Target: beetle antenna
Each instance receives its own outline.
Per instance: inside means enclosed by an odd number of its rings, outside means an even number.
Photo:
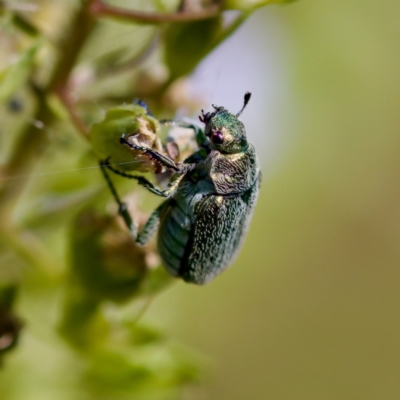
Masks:
[[[239,117],[247,105],[251,97],[251,92],[246,92],[244,96],[244,103],[242,108],[236,115],[236,117]]]

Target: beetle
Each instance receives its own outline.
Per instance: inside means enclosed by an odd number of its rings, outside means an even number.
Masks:
[[[202,285],[211,281],[231,264],[237,254],[244,239],[252,216],[258,195],[261,179],[261,174],[255,150],[252,144],[247,141],[244,124],[238,119],[250,99],[252,93],[246,92],[243,107],[237,114],[232,114],[223,107],[212,105],[215,111],[200,114],[199,119],[204,125],[204,130],[189,124],[167,121],[171,124],[193,128],[199,149],[179,164],[157,151],[128,142],[123,134],[120,140],[121,144],[141,152],[174,173],[170,182],[163,191],[142,176],[134,175],[116,169],[105,160],[101,164],[104,175],[119,206],[119,211],[136,242],[141,245],[146,244],[158,229],[157,247],[164,266],[171,275],[182,278],[186,282]],[[151,192],[166,199],[151,215],[140,233],[130,215],[125,204],[120,200],[107,174],[106,169],[125,177],[137,180],[139,184]]]

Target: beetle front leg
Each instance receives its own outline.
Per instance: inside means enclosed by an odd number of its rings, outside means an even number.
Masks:
[[[124,144],[137,151],[141,151],[142,153],[147,155],[158,162],[163,166],[168,169],[171,169],[176,171],[177,172],[181,172],[183,167],[177,164],[172,160],[168,157],[162,154],[147,147],[135,145],[127,141],[123,135],[120,139],[120,144]]]

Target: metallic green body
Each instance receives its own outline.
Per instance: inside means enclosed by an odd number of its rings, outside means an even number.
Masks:
[[[185,281],[205,285],[232,263],[239,250],[247,231],[259,190],[260,175],[253,147],[247,153],[241,153],[241,158],[233,159],[228,155],[223,155],[216,151],[212,151],[205,160],[198,163],[192,172],[187,173],[169,199],[164,202],[160,216],[160,224],[158,232],[158,249],[165,266],[172,275],[182,277]],[[218,175],[218,180],[213,180],[214,175]],[[222,165],[228,168],[221,169]]]
[[[237,254],[246,235],[257,198],[261,179],[261,175],[254,147],[247,141],[244,126],[238,118],[239,114],[235,115],[230,113],[222,107],[213,106],[216,111],[204,114],[199,118],[205,125],[204,132],[194,127],[200,150],[178,165],[163,155],[149,149],[132,145],[122,138],[121,142],[148,155],[176,173],[171,182],[165,190],[160,190],[143,177],[126,174],[116,170],[106,163],[104,166],[121,175],[138,180],[140,184],[156,194],[167,198],[153,213],[143,229],[139,234],[124,206],[113,191],[120,206],[120,211],[138,244],[145,244],[158,229],[158,249],[164,265],[170,274],[196,284],[206,284],[230,265]],[[246,94],[244,107],[247,103],[251,94]]]

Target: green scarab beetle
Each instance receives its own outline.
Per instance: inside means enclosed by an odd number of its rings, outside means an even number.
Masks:
[[[244,98],[244,105],[238,114],[232,114],[222,107],[213,105],[214,112],[203,113],[199,118],[204,125],[204,130],[189,124],[169,121],[169,124],[193,128],[199,149],[181,163],[177,163],[162,153],[144,146],[139,146],[128,141],[123,134],[120,140],[122,144],[148,157],[165,168],[175,173],[167,187],[162,191],[144,177],[123,172],[111,166],[107,160],[100,164],[114,196],[119,205],[119,211],[137,243],[143,245],[148,242],[158,229],[158,250],[164,265],[170,274],[191,283],[206,284],[228,267],[236,256],[245,237],[256,202],[259,190],[261,175],[254,147],[247,141],[245,128],[239,117],[249,101],[251,95],[248,91]],[[119,198],[107,174],[106,169],[128,178],[134,179],[151,192],[166,199],[151,215],[141,232],[139,232],[124,204]]]

